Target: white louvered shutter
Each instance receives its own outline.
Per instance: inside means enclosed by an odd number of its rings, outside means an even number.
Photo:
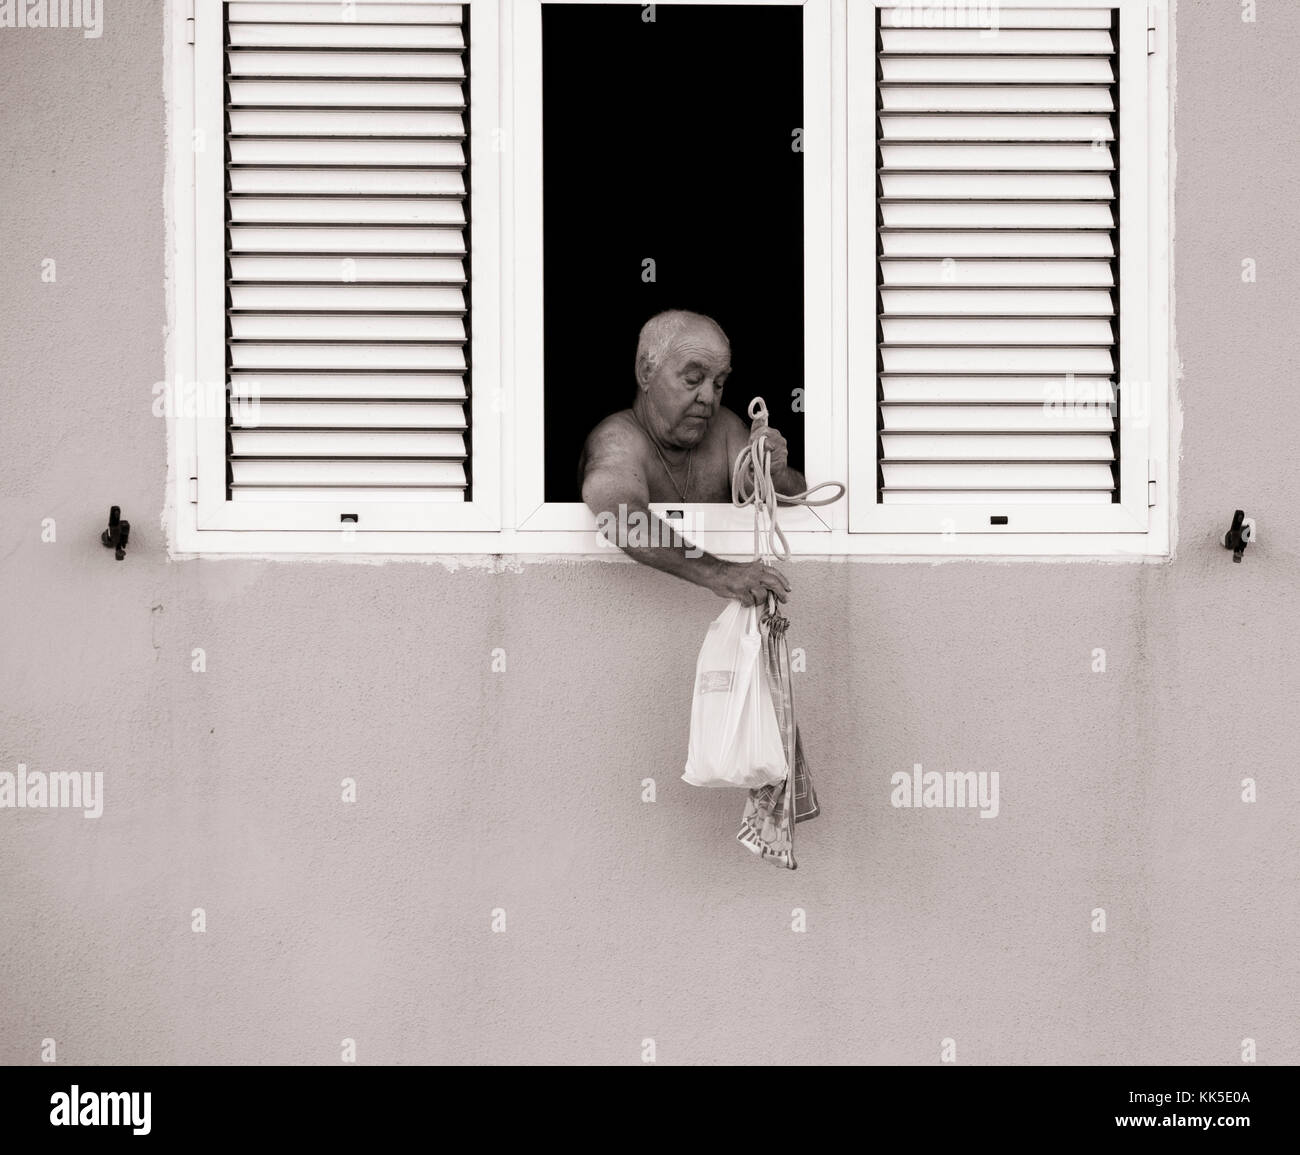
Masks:
[[[205,141],[197,199],[200,237],[218,206],[203,180],[215,178],[213,152],[224,152],[221,177],[221,355],[230,396],[220,430],[224,478],[213,478],[213,454],[201,455],[200,523],[236,528],[427,528],[435,523],[412,513],[419,506],[465,503],[471,495],[470,390],[467,6],[410,2],[309,3],[231,0],[212,6],[200,27],[197,107],[215,116],[211,69],[220,67],[221,139]],[[211,293],[215,245],[208,246],[208,268],[200,261],[200,361],[215,369],[216,347]],[[208,416],[209,449],[215,448],[216,420]]]
[[[1146,433],[1139,412],[1127,414],[1120,388],[1145,389],[1145,200],[1128,183],[1144,185],[1145,18],[1138,44],[1125,44],[1138,24],[1112,7],[963,6],[929,27],[918,18],[923,9],[877,8],[873,16],[874,59],[851,77],[851,100],[865,101],[871,93],[874,141],[851,140],[851,147],[873,148],[875,253],[864,252],[863,197],[849,233],[861,239],[850,254],[859,291],[874,291],[875,349],[861,339],[866,319],[860,306],[851,356],[855,405],[870,401],[867,356],[875,360],[874,446],[855,444],[853,528],[895,532],[1007,532],[1142,530],[1146,525]],[[875,73],[874,85],[858,74],[868,65]],[[865,128],[866,110],[852,119]]]

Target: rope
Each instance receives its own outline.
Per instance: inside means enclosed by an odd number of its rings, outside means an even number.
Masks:
[[[739,453],[734,464],[731,483],[733,505],[740,508],[752,505],[755,511],[754,559],[770,563],[787,560],[791,553],[788,541],[778,522],[777,513],[779,505],[802,505],[812,507],[828,505],[844,496],[846,488],[842,482],[825,481],[794,495],[779,494],[775,489],[771,477],[771,454],[765,434],[760,434]],[[755,397],[747,409],[752,423],[751,432],[768,426],[768,411],[762,397]],[[834,487],[839,491],[832,496],[814,499],[811,495],[826,487]],[[775,595],[768,594],[769,613],[774,610]]]
[[[754,437],[754,432],[769,426],[768,411],[762,397],[754,397],[747,410],[752,423],[750,443],[738,454],[733,469],[731,483],[733,505],[740,508],[752,505],[755,511],[754,558],[770,564],[790,558],[790,547],[776,516],[780,505],[824,506],[840,499],[847,492],[843,482],[825,481],[794,495],[778,494],[771,479],[771,454],[765,433]],[[746,839],[744,824],[738,839],[761,854],[772,854],[791,869],[796,869],[793,852],[798,755],[798,739],[795,718],[793,688],[786,633],[790,621],[780,613],[775,595],[769,591],[760,621],[766,634],[764,646],[765,659],[776,666],[768,671],[772,692],[783,696],[779,719],[784,729],[783,740],[788,768],[781,800],[781,823],[789,840],[788,849],[781,852],[764,849],[763,838]],[[834,495],[815,498],[811,495],[829,487],[838,490]]]

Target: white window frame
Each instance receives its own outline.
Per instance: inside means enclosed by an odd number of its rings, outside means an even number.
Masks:
[[[874,190],[874,93],[861,94],[862,77],[850,74],[850,60],[861,56],[863,28],[889,0],[713,0],[725,4],[798,4],[804,8],[805,432],[809,483],[836,478],[851,483],[847,499],[817,510],[783,510],[782,522],[797,557],[1064,559],[1141,560],[1169,555],[1171,519],[1169,415],[1172,398],[1170,331],[1169,30],[1166,0],[1022,0],[1033,7],[1120,7],[1127,33],[1155,13],[1154,55],[1148,59],[1146,102],[1148,230],[1146,324],[1149,395],[1149,479],[1122,474],[1125,499],[1154,494],[1144,529],[1072,526],[1065,532],[966,532],[965,527],[901,528],[853,501],[864,458],[850,446],[866,445],[874,495],[875,395],[874,249],[854,266],[849,259],[850,221],[863,211],[861,189]],[[627,562],[595,532],[595,519],[582,504],[543,501],[541,234],[540,16],[542,0],[461,0],[471,4],[473,303],[472,443],[475,498],[439,528],[289,529],[282,524],[199,524],[199,436],[213,440],[218,419],[224,460],[224,381],[220,416],[187,413],[186,404],[167,406],[171,551],[175,557],[300,554],[386,556],[580,555]],[[170,196],[168,205],[169,333],[166,390],[169,399],[186,397],[197,375],[201,286],[196,294],[196,162],[212,163],[191,147],[199,103],[193,49],[187,41],[188,2],[218,10],[219,0],[170,0],[167,51]],[[685,509],[695,543],[726,558],[752,556],[752,515],[724,505],[653,506],[656,510]],[[852,385],[871,401],[851,404],[850,367],[869,354],[866,381],[855,371]],[[871,327],[863,328],[864,277],[870,284]],[[1135,131],[1130,110],[1120,147]],[[1124,338],[1133,344],[1133,322],[1126,313]],[[849,148],[866,131],[870,148]],[[865,79],[874,86],[874,58]]]

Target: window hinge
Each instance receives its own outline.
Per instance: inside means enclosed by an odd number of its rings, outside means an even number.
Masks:
[[[189,478],[189,502],[197,504],[198,500],[198,480],[196,476]]]
[[[1148,508],[1156,506],[1157,469],[1158,465],[1157,460],[1148,458]]]
[[[195,19],[194,0],[187,0],[186,9],[187,17],[185,23],[186,43],[190,45],[195,45]]]
[[[1148,5],[1147,53],[1152,56],[1156,50],[1156,12],[1155,5]]]

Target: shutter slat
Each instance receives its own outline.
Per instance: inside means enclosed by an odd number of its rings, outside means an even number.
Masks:
[[[342,485],[323,488],[305,486],[283,487],[261,486],[244,484],[232,490],[231,500],[238,502],[329,502],[334,504],[373,501],[380,495],[385,502],[425,502],[436,501],[459,502],[464,500],[463,486],[459,484],[439,489],[405,486],[359,488]]]
[[[291,341],[396,341],[463,342],[465,338],[464,323],[459,317],[424,314],[390,314],[374,315],[350,314],[231,313],[228,322],[231,337],[236,340]]]
[[[430,254],[439,253],[460,254],[464,252],[464,233],[458,228],[433,228],[400,226],[316,227],[281,227],[232,224],[228,231],[232,252],[293,253],[337,253]]]
[[[1110,465],[1104,462],[1082,462],[992,463],[976,462],[942,463],[931,462],[919,463],[901,462],[882,465],[887,489],[936,490],[954,491],[969,488],[989,490],[1094,490],[1105,493],[1108,501],[1113,482]]]
[[[887,315],[880,321],[885,348],[898,344],[934,346],[961,345],[1066,346],[1110,346],[1114,336],[1110,319],[1082,317],[895,317]]]
[[[995,171],[1112,171],[1116,165],[1110,145],[1098,148],[1088,143],[1061,143],[1045,141],[1003,142],[959,142],[886,142],[881,142],[882,170]]]
[[[1104,56],[908,56],[880,56],[882,82],[968,85],[979,84],[994,86],[1012,83],[1047,84],[1112,83],[1116,80],[1112,59]]]
[[[1115,401],[1113,384],[1108,378],[1080,376],[1068,379],[1059,375],[1036,376],[1032,375],[1002,376],[991,374],[981,376],[884,374],[880,377],[884,405],[922,402],[979,405],[1044,405],[1051,403],[1066,409],[1073,407],[1106,407]]]
[[[961,286],[965,287],[1024,286],[1113,286],[1115,273],[1109,260],[955,259],[946,257],[942,260],[913,260],[886,258],[880,261],[881,284],[889,285]]]
[[[460,5],[416,3],[371,3],[364,0],[359,4],[335,3],[268,3],[231,0],[228,5],[228,19],[231,24],[249,22],[306,24],[310,23],[345,24],[361,19],[367,22],[391,24],[459,24],[461,20]]]
[[[242,223],[313,224],[320,223],[464,225],[463,198],[455,197],[440,200],[432,197],[311,198],[231,196],[230,200],[231,220]]]
[[[245,419],[237,423],[243,428],[264,430],[287,429],[346,430],[392,429],[463,430],[466,424],[463,406],[455,402],[381,401],[359,402],[260,398],[245,405]]]
[[[893,28],[886,21],[881,32],[882,54],[905,53],[931,56],[949,54],[1035,54],[1060,52],[1074,55],[1095,54],[1110,56],[1114,47],[1109,29],[1079,29],[939,28]]]
[[[1110,292],[1105,290],[1049,289],[970,289],[954,288],[901,289],[882,288],[881,295],[885,312],[891,316],[926,315],[1023,315],[1028,316],[1072,315],[1111,316],[1115,310]]]
[[[946,375],[958,375],[968,373],[1027,373],[1053,376],[1068,373],[1083,375],[1111,374],[1115,371],[1113,348],[1103,346],[1081,347],[1037,347],[995,346],[991,347],[897,346],[886,346],[881,349],[883,371],[889,373],[936,373]]]
[[[912,200],[888,201],[881,199],[881,212],[884,225],[891,228],[944,228],[983,229],[1012,227],[1086,229],[1111,229],[1114,225],[1112,204],[1108,202],[1040,202],[1012,201],[1000,202]]]
[[[1090,435],[1063,430],[1059,432],[983,433],[940,432],[936,433],[882,433],[887,459],[892,462],[945,462],[1026,461],[1050,463],[1067,462],[1109,462],[1115,460],[1109,433]]]
[[[908,173],[884,173],[881,178],[881,200],[904,199],[914,201],[937,200],[1110,200],[1115,193],[1110,173],[1055,172],[1009,173],[962,172],[958,173],[924,172]]]
[[[395,24],[344,22],[338,24],[280,23],[248,23],[228,20],[229,45],[233,48],[337,48],[345,50],[387,48],[409,50],[417,48],[459,50],[465,48],[460,24]]]
[[[1092,432],[1111,433],[1112,418],[1107,408],[1099,406],[1068,406],[1052,407],[1040,402],[1026,405],[969,404],[959,405],[916,404],[910,405],[882,403],[883,428],[890,433],[958,432],[965,430],[986,432],[1028,432],[1048,434]]]
[[[881,137],[885,140],[940,141],[1108,141],[1113,139],[1113,130],[1109,116],[1084,116],[1055,113],[1039,115],[994,115],[979,113],[954,113],[932,112],[923,114],[903,113],[882,113],[879,119]]]
[[[360,284],[382,282],[464,284],[466,268],[460,259],[452,257],[404,256],[330,256],[307,254],[287,256],[271,256],[235,253],[230,256],[231,277],[237,282],[325,282],[329,283],[352,282]]]
[[[230,137],[228,141],[231,165],[294,165],[312,167],[339,165],[364,168],[383,166],[405,167],[410,166],[464,169],[464,152],[460,142],[451,140],[365,139]]]
[[[344,343],[323,344],[232,341],[229,346],[232,367],[238,369],[345,370],[349,371],[414,370],[463,372],[466,368],[464,344],[439,345],[406,343],[378,344]]]
[[[230,288],[231,307],[236,310],[305,311],[334,313],[350,311],[376,312],[463,313],[466,299],[461,287],[424,284],[375,286],[348,284],[301,285],[232,284]]]
[[[998,490],[945,490],[936,488],[916,490],[894,488],[883,492],[883,503],[891,505],[918,504],[927,505],[957,503],[977,504],[994,503],[1000,508],[1010,505],[1039,503],[1050,504],[1111,504],[1110,485],[1091,491],[1078,491],[1065,489],[1037,490],[1006,489]]]
[[[296,460],[366,458],[430,458],[461,460],[465,457],[465,439],[457,432],[399,431],[314,430],[306,432],[259,429],[233,429],[230,435],[233,455],[244,458],[288,458]]]
[[[418,169],[298,168],[234,167],[229,170],[230,190],[233,194],[388,195],[465,196],[464,174],[457,170]]]
[[[232,108],[252,107],[275,108],[314,108],[352,106],[389,109],[410,107],[459,109],[464,107],[464,94],[460,83],[428,81],[355,81],[347,83],[313,80],[233,79],[229,85],[229,101]]]
[[[925,0],[924,4],[916,0],[908,0],[895,8],[882,8],[881,21],[883,28],[921,28],[930,23],[974,28],[1093,29],[1110,29],[1110,10],[1100,8],[1011,8],[996,0],[987,0],[983,3],[957,3],[953,0]]]
[[[315,487],[340,486],[358,487],[413,486],[456,488],[463,489],[466,483],[464,467],[459,461],[384,460],[376,459],[348,460],[231,458],[233,486],[254,485],[300,486]],[[384,494],[371,494],[369,500],[386,499]]]
[[[235,372],[230,375],[231,396],[254,399],[263,410],[275,399],[358,399],[373,398],[383,400],[412,399],[462,401],[467,397],[464,378],[456,374],[429,374],[413,372],[374,374],[335,371],[300,373],[282,371],[266,372]],[[367,400],[366,405],[376,404]]]
[[[1115,104],[1108,85],[981,86],[937,85],[930,86],[882,84],[880,88],[882,107],[885,112],[1014,112],[1112,112]]]
[[[453,111],[402,109],[287,109],[231,108],[228,118],[230,134],[236,137],[297,137],[333,138],[356,136],[366,138],[456,138],[464,136],[464,123],[461,114]]]
[[[460,78],[464,76],[464,67],[460,55],[446,52],[324,52],[310,51],[282,52],[237,48],[227,51],[227,61],[231,77],[290,78],[344,80],[348,78]]]
[[[953,260],[955,269],[961,269],[966,262],[958,258],[973,257],[1080,257],[1109,258],[1114,256],[1114,238],[1109,230],[1016,231],[1012,230],[982,230],[976,231],[936,230],[922,231],[881,228],[881,242],[884,256],[923,256]]]

